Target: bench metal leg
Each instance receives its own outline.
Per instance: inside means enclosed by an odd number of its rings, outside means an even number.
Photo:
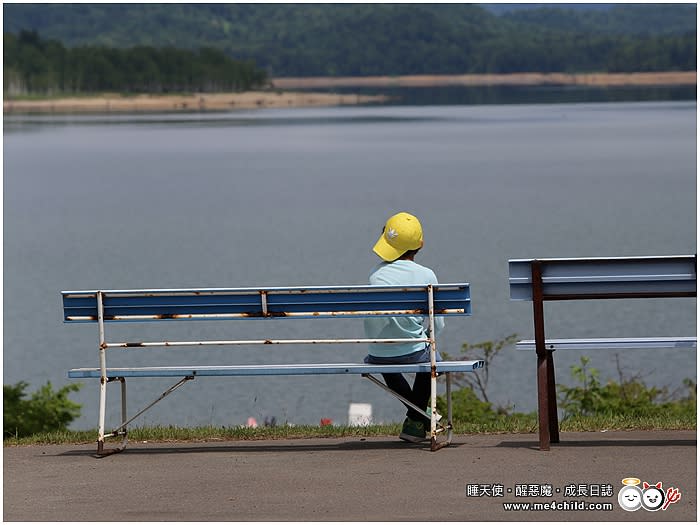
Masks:
[[[109,435],[110,437],[118,435],[123,435],[122,446],[114,449],[105,449],[105,436],[106,400],[106,396],[107,384],[115,380],[119,380],[121,384],[122,412],[122,422],[126,421],[126,385],[124,377],[112,378],[108,378],[106,372],[106,355],[107,345],[105,340],[103,296],[102,292],[98,291],[96,295],[97,300],[98,314],[99,350],[100,368],[101,372],[100,383],[100,394],[98,428],[97,453],[98,457],[102,457],[108,455],[119,452],[125,448],[127,440],[126,430],[117,433],[113,432]]]
[[[430,421],[430,429],[431,451],[435,451],[442,447],[438,447],[437,434],[437,421],[436,417],[437,409],[436,405],[437,399],[437,375],[434,356],[431,350],[431,393],[430,404],[431,408]]]
[[[436,451],[450,445],[452,440],[452,419],[451,414],[452,410],[451,393],[451,382],[450,373],[446,373],[446,388],[447,408],[448,412],[447,417],[447,427],[437,423],[436,414],[437,414],[436,405],[436,387],[432,394],[431,401],[431,451]],[[446,431],[446,438],[440,442],[437,438],[438,433]],[[437,375],[434,373],[433,382],[436,383]]]
[[[157,398],[129,419],[127,419],[126,396],[126,382],[124,377],[111,378],[107,381],[119,380],[122,385],[122,406],[121,410],[122,416],[122,423],[109,434],[104,435],[104,415],[101,408],[101,420],[102,428],[101,432],[98,436],[98,446],[97,455],[100,457],[120,452],[126,448],[127,440],[127,426],[133,421],[149,409],[187,382],[194,379],[194,376],[185,376],[176,383],[167,389]],[[105,437],[115,437],[119,435],[123,437],[121,446],[113,449],[104,449],[104,443]]]
[[[127,413],[126,406],[126,379],[122,377],[108,378],[105,382],[101,382],[100,425],[98,431],[97,456],[101,457],[119,452],[125,449],[128,442],[126,424]],[[105,417],[105,408],[104,401],[106,401],[106,383],[119,381],[121,385],[121,413],[122,425],[117,429],[109,434],[105,435],[104,429]],[[106,437],[114,437],[122,435],[122,441],[119,447],[108,449],[104,447]]]
[[[450,445],[452,441],[453,433],[452,415],[451,376],[450,372],[445,372],[446,382],[447,416],[447,423],[446,430],[447,428],[446,440],[439,442],[435,439],[431,439],[431,450],[435,451],[439,449]]]
[[[451,414],[452,410],[451,395],[449,384],[449,373],[446,373],[448,384],[447,390],[448,422],[447,427],[437,423],[433,433],[431,428],[431,450],[437,450],[450,444],[452,439],[452,429]],[[392,390],[384,383],[371,374],[361,374],[366,378],[387,392],[401,401],[401,402],[422,414],[428,419],[432,419],[430,414],[423,408],[419,407],[410,401],[406,399]],[[447,430],[447,439],[438,443],[434,437],[439,433]]]
[[[428,301],[428,332],[427,334],[429,339],[428,346],[430,353],[431,372],[430,381],[431,394],[430,399],[431,414],[430,415],[430,431],[431,451],[438,451],[437,432],[437,417],[436,419],[437,409],[436,405],[437,397],[437,376],[436,361],[437,361],[436,348],[434,314],[434,291],[432,285],[427,285]]]

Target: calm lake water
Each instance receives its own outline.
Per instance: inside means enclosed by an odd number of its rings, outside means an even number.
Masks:
[[[696,254],[696,101],[668,101],[485,105],[444,104],[249,111],[178,115],[14,116],[4,118],[4,384],[27,380],[31,391],[50,380],[56,388],[69,382],[65,373],[72,367],[98,365],[96,326],[62,324],[60,290],[336,284],[364,284],[376,258],[370,250],[387,216],[399,210],[411,211],[422,219],[426,243],[417,261],[433,268],[442,282],[471,282],[474,316],[449,319],[439,347],[457,355],[462,343],[498,339],[513,333],[532,338],[531,304],[509,301],[508,258]],[[360,377],[309,377],[203,379],[189,384],[147,413],[138,424],[223,425],[243,424],[248,417],[315,424],[324,416],[344,424],[350,402],[372,403],[376,421],[399,421],[405,412],[398,402]],[[549,337],[693,335],[697,332],[695,299],[548,303],[547,328]],[[107,339],[144,339],[292,337],[352,337],[362,333],[361,321],[274,321],[181,323],[164,326],[108,326]],[[361,361],[367,350],[361,346],[276,346],[190,350],[110,351],[109,365],[200,364],[327,361]],[[488,385],[492,400],[523,412],[536,409],[535,356],[508,348],[493,362]],[[639,375],[648,384],[678,388],[685,377],[696,378],[695,351],[620,351],[619,364],[625,376]],[[86,381],[81,391],[71,397],[84,405],[74,428],[94,428],[97,420],[98,382]],[[132,414],[170,385],[170,381],[130,380],[129,407]],[[601,351],[588,354],[603,379],[618,378],[616,355]],[[557,354],[557,381],[572,384],[569,369],[583,353]],[[109,404],[117,408],[117,386],[108,392]]]

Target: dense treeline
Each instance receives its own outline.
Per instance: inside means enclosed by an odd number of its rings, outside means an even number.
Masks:
[[[569,4],[566,8],[542,5],[536,8],[516,9],[503,13],[502,18],[521,24],[526,24],[542,29],[574,31],[598,35],[616,35],[641,36],[682,34],[696,32],[696,6],[677,4],[637,4]]]
[[[196,52],[169,47],[160,49],[144,46],[122,49],[91,46],[84,46],[68,49],[61,43],[55,40],[43,40],[35,31],[20,31],[19,35],[4,34],[3,65],[5,94],[37,93],[46,94],[86,93],[110,91],[136,93],[199,92],[232,91],[247,90],[265,85],[267,81],[265,72],[256,68],[252,63],[235,61],[221,51],[210,48],[203,48]]]
[[[594,36],[579,34],[543,34],[501,38],[490,42],[470,65],[469,72],[488,72],[501,73],[537,71],[546,73],[553,72],[646,72],[679,70],[684,71],[696,69],[696,34],[676,36],[656,36],[647,38]]]
[[[696,69],[696,5],[690,4],[635,5],[623,4],[607,9],[585,9],[584,3],[571,8],[545,8],[495,12],[478,5],[454,4],[181,4],[4,4],[4,31],[17,34],[21,29],[33,29],[68,46],[98,45],[113,48],[137,46],[194,49],[209,46],[240,60],[252,60],[272,77],[310,76],[496,73],[521,72],[616,72]]]

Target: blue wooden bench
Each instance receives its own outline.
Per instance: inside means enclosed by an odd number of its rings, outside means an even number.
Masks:
[[[559,436],[554,365],[552,352],[556,350],[624,349],[629,348],[696,348],[696,337],[674,337],[567,339],[546,339],[544,325],[544,302],[569,300],[650,298],[696,297],[696,255],[675,256],[597,258],[585,259],[515,259],[509,261],[510,296],[512,300],[533,302],[534,340],[519,341],[515,348],[536,351],[537,361],[538,405],[540,450],[550,450],[550,443],[559,443]]]
[[[436,361],[436,343],[433,337],[435,316],[471,316],[471,304],[469,283],[419,286],[357,286],[237,288],[142,290],[63,291],[64,323],[94,323],[98,325],[99,341],[99,367],[70,369],[69,378],[100,378],[100,391],[97,454],[104,455],[124,450],[127,443],[127,427],[132,421],[183,384],[198,377],[345,374],[359,374],[398,397],[372,374],[430,372],[432,377],[431,407],[431,449],[436,450],[450,444],[452,437],[452,410],[450,374],[454,372],[471,372],[483,367],[483,361]],[[279,339],[180,341],[129,341],[107,342],[104,327],[110,323],[139,322],[144,323],[206,320],[230,320],[263,319],[276,323],[296,319],[363,318],[375,316],[411,316],[426,315],[428,322],[428,336],[423,339]],[[418,364],[378,365],[354,363],[326,363],[204,366],[198,365],[109,368],[106,361],[107,351],[122,348],[136,349],[154,347],[193,347],[213,345],[238,345],[368,343],[391,343],[424,341],[431,349],[431,362]],[[174,377],[181,378],[150,404],[128,419],[126,407],[126,378],[144,378]],[[121,424],[110,433],[105,434],[106,385],[113,380],[121,383]],[[447,422],[438,424],[436,418],[437,374],[446,377]],[[105,437],[122,437],[121,445],[111,449],[105,448]],[[410,406],[428,415],[426,407]],[[445,439],[437,440],[439,432],[445,432]],[[362,327],[358,324],[357,332],[362,334]]]

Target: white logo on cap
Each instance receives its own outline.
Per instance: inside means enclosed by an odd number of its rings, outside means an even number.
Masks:
[[[387,239],[393,239],[397,238],[399,234],[398,233],[395,229],[391,228],[387,230],[386,235]]]

